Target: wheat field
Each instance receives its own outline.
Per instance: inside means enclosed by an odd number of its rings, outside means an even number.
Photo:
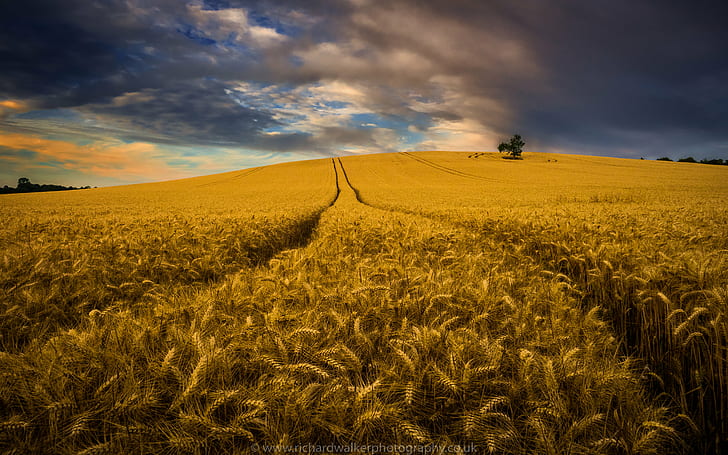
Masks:
[[[728,168],[707,165],[533,153],[516,162],[489,153],[417,152],[303,161],[171,182],[45,194],[21,194],[0,196],[0,421],[0,449],[4,454],[205,453],[298,452],[310,444],[341,454],[346,444],[377,445],[419,453],[582,454],[720,453],[728,448]]]

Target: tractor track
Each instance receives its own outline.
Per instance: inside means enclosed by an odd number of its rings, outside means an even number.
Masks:
[[[347,185],[353,192],[357,201],[363,205],[371,208],[377,210],[423,219],[433,222],[442,226],[447,226],[454,229],[468,233],[468,229],[456,222],[451,221],[447,219],[442,219],[435,216],[424,214],[418,212],[400,208],[386,207],[381,206],[365,201],[362,197],[360,192],[351,182],[347,172],[340,158],[337,158],[345,181]]]
[[[197,185],[197,187],[203,187],[215,185],[222,183],[240,179],[247,177],[264,169],[264,167],[256,167],[239,173],[226,179]]]
[[[287,250],[304,248],[308,246],[314,239],[317,228],[319,227],[322,216],[337,202],[341,194],[341,186],[339,175],[335,161],[332,157],[331,161],[334,171],[336,194],[332,200],[309,218],[300,223],[300,232],[298,236],[290,242],[268,252],[265,256],[261,256],[257,262],[257,266],[267,264],[281,252]]]
[[[494,182],[498,180],[481,176],[468,173],[442,165],[433,162],[424,158],[415,156],[407,152],[401,152],[401,154],[410,158],[422,164],[438,170],[445,173],[456,176]]]
[[[352,185],[345,168],[341,160],[341,158],[337,158],[340,167],[346,183],[352,191],[353,191],[357,201],[360,203],[374,207],[364,202],[361,197],[359,190]],[[336,177],[338,178],[338,173]],[[337,183],[338,186],[338,179]]]

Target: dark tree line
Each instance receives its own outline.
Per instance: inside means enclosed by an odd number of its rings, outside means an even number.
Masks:
[[[728,160],[718,159],[703,159],[699,161],[696,160],[692,157],[688,157],[686,158],[682,158],[677,160],[677,162],[683,162],[696,163],[716,165],[728,165]],[[656,160],[663,161],[674,161],[668,157],[661,157]]]
[[[32,184],[28,178],[19,178],[18,181],[17,187],[13,188],[6,185],[0,189],[0,194],[37,192],[60,191],[69,190],[86,189],[91,188],[90,186],[80,187],[66,186],[50,184]]]

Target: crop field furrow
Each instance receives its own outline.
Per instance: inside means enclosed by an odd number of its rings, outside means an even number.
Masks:
[[[427,159],[413,155],[407,152],[402,152],[402,155],[406,156],[418,162],[431,167],[442,171],[449,174],[463,177],[484,180],[494,181],[495,179],[485,177],[468,173],[455,169],[442,165],[435,163]]]
[[[112,241],[90,244],[97,227],[85,216],[67,217],[36,210],[33,223],[15,218],[1,236],[6,265],[20,257],[22,244],[46,253],[25,259],[24,268],[5,268],[3,292],[16,303],[6,306],[3,337],[34,336],[0,351],[0,451],[22,453],[243,453],[338,445],[476,448],[477,453],[532,454],[605,453],[719,453],[726,435],[727,340],[726,211],[719,205],[728,191],[711,170],[690,185],[683,167],[665,171],[683,193],[670,190],[662,180],[646,182],[648,162],[632,168],[636,179],[618,186],[610,179],[557,185],[576,163],[589,162],[589,175],[602,175],[601,159],[578,161],[563,156],[503,163],[489,155],[441,154],[434,158],[466,173],[532,177],[521,185],[466,179],[397,154],[310,161],[265,168],[236,180],[204,187],[214,194],[171,196],[185,188],[158,184],[150,195],[114,190],[116,208],[99,220]],[[183,274],[153,284],[137,297],[117,292],[109,303],[97,308],[50,306],[54,283],[67,281],[69,290],[86,300],[111,278],[128,279],[112,259],[137,265],[136,250],[164,257],[148,270],[158,273],[180,262],[184,248],[192,248],[192,258],[219,257],[215,278],[187,285]],[[226,233],[270,245],[257,263],[235,263]],[[153,235],[145,239],[138,225],[148,219],[134,210],[132,198],[169,211],[165,224],[146,223]],[[76,251],[75,261],[100,254],[93,280],[81,263],[66,262],[68,251]],[[55,308],[42,316],[54,330],[31,331],[33,313],[29,309]],[[84,214],[84,208],[66,196],[68,214]],[[173,244],[168,239],[183,233],[205,233]],[[702,205],[690,204],[683,192],[706,197]],[[287,228],[311,220],[305,233]],[[74,323],[56,322],[75,310]],[[187,206],[172,212],[171,200]]]
[[[222,179],[210,182],[202,183],[197,186],[198,188],[227,183],[227,182],[241,179],[245,177],[259,172],[265,168],[259,167],[258,168],[254,168],[239,172],[238,172],[226,179]]]

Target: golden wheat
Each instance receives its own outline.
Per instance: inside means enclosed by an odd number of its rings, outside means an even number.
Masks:
[[[476,445],[481,453],[673,453],[718,450],[726,441],[728,406],[726,228],[728,217],[719,204],[727,195],[722,170],[560,155],[557,165],[538,155],[520,162],[504,162],[484,153],[469,161],[466,154],[422,153],[312,161],[185,181],[57,195],[2,199],[9,220],[1,231],[3,313],[0,361],[0,448],[8,452],[56,453],[244,453],[251,445],[348,444]]]

